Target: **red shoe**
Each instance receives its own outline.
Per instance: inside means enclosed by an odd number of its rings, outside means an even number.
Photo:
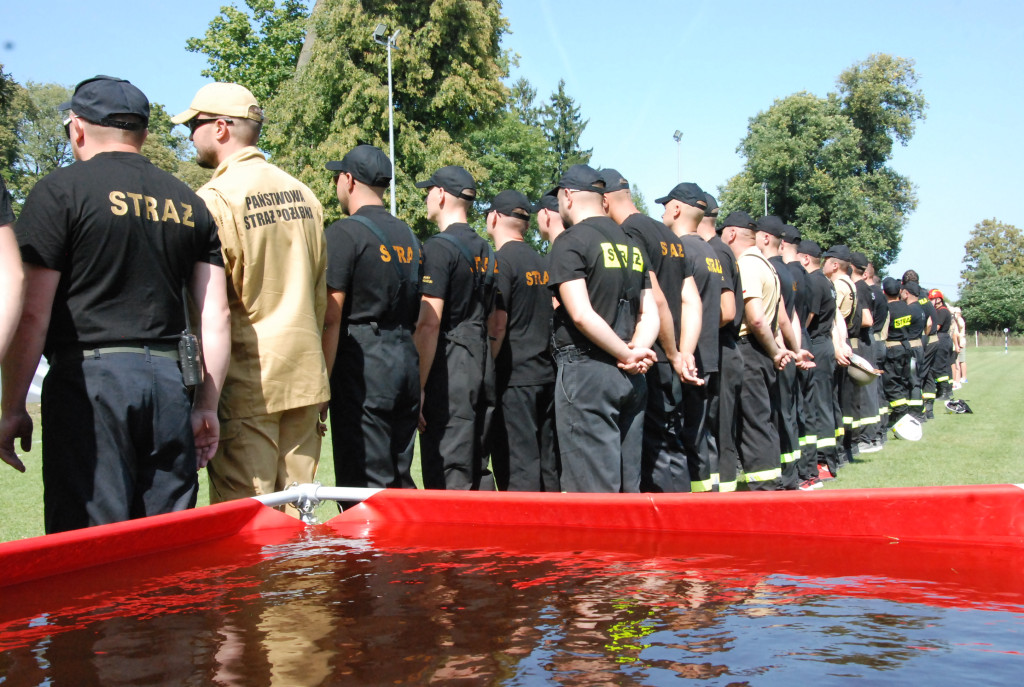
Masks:
[[[831,472],[827,465],[819,464],[818,469],[819,470],[818,475],[819,480],[823,481],[827,481],[835,479],[835,475]]]
[[[812,478],[801,482],[798,488],[799,490],[808,491],[812,491],[823,487],[822,482],[817,478]]]

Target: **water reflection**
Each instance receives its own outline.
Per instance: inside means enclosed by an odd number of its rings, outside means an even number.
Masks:
[[[214,546],[188,554],[181,569],[168,574],[165,560],[140,563],[113,581],[109,571],[50,594],[50,612],[33,618],[0,614],[0,673],[7,684],[191,685],[472,684],[671,684],[682,678],[723,685],[757,680],[761,676],[798,683],[822,678],[917,679],[951,676],[964,664],[982,666],[987,679],[1008,681],[1020,671],[1024,615],[1020,607],[993,611],[955,609],[880,599],[897,581],[882,578],[836,579],[762,572],[767,566],[722,555],[696,556],[675,545],[637,553],[566,547],[559,540],[526,553],[513,547],[457,548],[340,538],[326,530],[311,531],[294,541],[232,553],[233,566]],[[930,583],[899,580],[927,597]],[[45,592],[36,582],[23,588],[27,597]]]

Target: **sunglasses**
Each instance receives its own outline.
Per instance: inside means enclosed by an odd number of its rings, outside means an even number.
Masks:
[[[233,120],[229,118],[210,118],[204,119],[194,118],[188,121],[187,125],[190,131],[190,134],[194,134],[199,127],[207,123],[219,121],[223,121],[229,125],[233,124]]]

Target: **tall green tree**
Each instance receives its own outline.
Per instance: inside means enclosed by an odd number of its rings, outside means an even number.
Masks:
[[[541,109],[541,120],[544,131],[550,143],[556,159],[556,166],[551,181],[556,182],[568,168],[575,164],[585,164],[589,162],[592,154],[592,149],[580,149],[580,139],[589,121],[581,119],[580,108],[566,92],[564,78],[559,83],[557,89],[551,96],[548,103]]]
[[[925,118],[926,100],[917,85],[918,81],[913,60],[885,54],[873,54],[868,59],[854,65],[840,74],[837,83],[841,112],[847,116],[860,133],[860,158],[866,173],[870,173],[884,165],[891,157],[894,144],[907,145],[915,130],[917,121]]]
[[[374,0],[319,0],[310,20],[315,39],[306,43],[308,58],[267,105],[269,121],[264,133],[264,144],[275,153],[274,161],[301,178],[319,194],[331,219],[340,215],[324,164],[341,156],[357,143],[369,143],[388,150],[387,51],[371,38],[377,23],[387,24],[389,35],[401,31],[393,52],[395,163],[398,213],[423,236],[434,230],[425,218],[422,190],[414,188],[414,181],[427,178],[434,169],[450,163],[465,166],[479,182],[487,181],[489,171],[474,158],[470,137],[500,121],[509,93],[502,80],[507,75],[508,59],[498,44],[507,27],[498,0],[436,0],[427,4]]]
[[[279,6],[276,0],[245,0],[245,10],[233,5],[221,7],[220,14],[211,21],[203,38],[195,37],[186,40],[186,49],[191,52],[206,54],[210,67],[200,72],[205,76],[220,81],[235,82],[246,86],[262,105],[276,94],[280,85],[294,74],[306,31],[308,12],[305,4],[299,0],[283,0]]]
[[[768,193],[768,212],[796,225],[805,236],[826,245],[844,243],[867,254],[881,270],[896,259],[906,219],[916,207],[916,193],[910,180],[886,165],[895,141],[906,144],[913,132],[914,122],[921,118],[926,104],[917,87],[912,61],[885,55],[875,55],[840,75],[838,92],[822,98],[804,91],[778,100],[768,109],[751,118],[746,135],[737,149],[746,159],[743,170],[720,189],[724,211],[744,210],[756,217],[764,213],[764,185]]]
[[[63,128],[64,113],[58,111],[59,105],[70,99],[72,92],[70,88],[57,84],[44,84],[29,82],[13,96],[12,117],[16,151],[10,173],[10,191],[17,202],[23,202],[36,182],[52,170],[71,163],[73,159],[71,147]]]
[[[979,278],[963,290],[958,304],[969,327],[986,331],[1000,331],[1006,327],[1015,333],[1024,333],[1024,275],[1016,274],[999,274],[986,256],[982,256],[979,267]],[[981,276],[987,273],[992,276]]]
[[[975,225],[965,245],[964,267],[961,273],[962,288],[971,288],[984,279],[999,276],[1024,276],[1024,232],[1013,225],[1004,223],[995,218],[983,220]],[[992,268],[987,270],[983,266]]]
[[[21,86],[8,73],[3,70],[3,64],[0,62],[0,166],[7,180],[9,171],[14,162],[17,152],[17,148],[15,106],[16,100],[22,90]]]

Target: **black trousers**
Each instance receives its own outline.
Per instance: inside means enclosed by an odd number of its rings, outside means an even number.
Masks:
[[[83,361],[80,353],[56,356],[43,384],[42,401],[43,474],[45,531],[53,533],[192,508],[196,502],[198,485],[190,403],[177,362],[171,359],[140,353],[120,353],[93,355]]]
[[[591,356],[571,346],[555,351],[558,369],[555,392],[556,430],[562,468],[560,486],[564,491],[610,493],[624,492],[637,493],[640,487],[641,450],[647,390],[645,375],[630,375],[617,368],[614,361]]]
[[[641,492],[691,492],[691,480],[682,438],[683,428],[683,385],[678,376],[667,361],[660,361],[646,373],[647,389],[647,401],[644,419],[641,461]]]
[[[496,408],[492,430],[491,463],[499,491],[559,492],[559,469],[554,424],[554,381],[548,384],[506,387],[500,394],[500,401]]]
[[[420,405],[418,356],[409,331],[402,328],[382,329],[374,324],[348,325],[348,331],[341,339],[331,381],[330,413],[332,428],[332,442],[337,485],[351,487],[389,487],[416,488],[410,473]]]
[[[885,359],[882,364],[883,373],[882,382],[884,394],[889,405],[888,428],[909,411],[909,400],[911,389],[910,360],[912,355],[909,346],[902,342],[897,344],[893,343],[887,343]]]
[[[739,404],[739,434],[738,449],[746,485],[751,490],[778,490],[781,481],[780,450],[778,431],[779,402],[776,374],[772,361],[760,346],[743,337],[740,341],[739,348],[743,362],[743,386]]]
[[[910,382],[910,388],[908,404],[909,413],[916,419],[923,420],[924,414],[923,388],[924,380],[922,376],[926,372],[925,363],[924,347],[918,342],[910,342],[910,349],[913,360],[909,376]]]
[[[834,476],[837,470],[836,421],[833,398],[834,394],[835,354],[831,338],[826,336],[811,341],[811,351],[814,356],[815,367],[808,371],[804,400],[804,412],[808,428],[807,440],[805,444],[802,459],[806,463],[805,470],[813,470],[817,475],[817,465],[826,464]]]
[[[783,489],[797,489],[800,484],[799,463],[801,452],[799,438],[798,401],[799,393],[796,364],[791,363],[777,373],[780,404],[779,422],[780,458],[782,469],[782,478],[781,485]]]
[[[717,383],[712,391],[709,407],[709,425],[712,431],[717,449],[718,490],[724,492],[735,491],[739,467],[738,435],[739,417],[737,410],[742,391],[743,377],[743,360],[736,343],[721,345],[720,368]]]
[[[424,405],[422,409],[426,427],[420,438],[421,460],[425,488],[494,491],[494,479],[489,469],[487,440],[494,407],[494,371],[482,323],[464,322],[442,337],[424,391]]]

